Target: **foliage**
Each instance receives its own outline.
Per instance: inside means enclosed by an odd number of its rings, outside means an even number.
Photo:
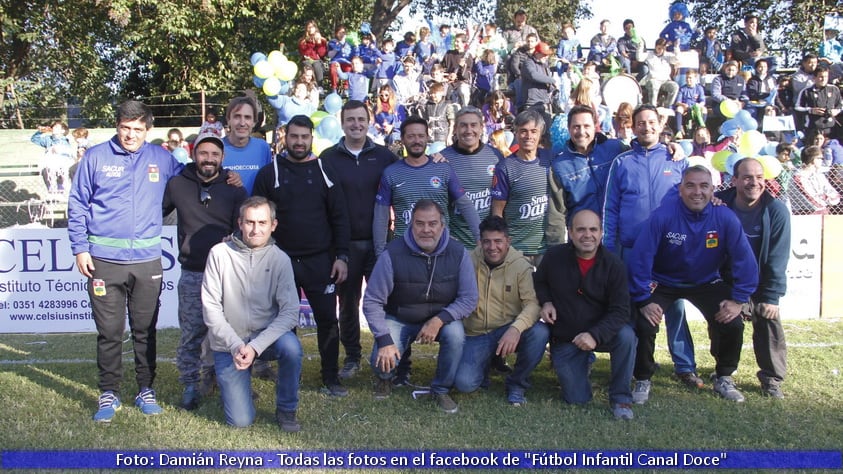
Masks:
[[[761,13],[759,24],[768,47],[783,50],[781,55],[786,61],[785,66],[792,66],[800,60],[803,52],[810,50],[815,52],[823,38],[822,29],[824,15],[836,9],[834,0],[803,0],[778,2],[774,0],[688,0],[688,5],[696,25],[703,28],[713,25],[718,27],[720,39],[728,43],[731,33],[743,25],[743,14],[755,10]]]
[[[514,14],[518,9],[523,8],[527,13],[527,23],[536,28],[541,39],[555,47],[561,37],[561,25],[566,22],[576,24],[576,20],[590,18],[592,13],[589,7],[589,3],[577,0],[545,2],[536,0],[499,0],[496,15],[496,20],[500,32],[512,27]]]

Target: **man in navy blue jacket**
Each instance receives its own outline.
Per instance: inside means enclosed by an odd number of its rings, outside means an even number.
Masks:
[[[678,199],[670,199],[653,212],[636,239],[629,262],[629,275],[632,304],[636,310],[636,328],[639,340],[634,373],[636,383],[632,400],[641,405],[648,400],[655,363],[654,358],[655,338],[665,310],[677,299],[684,298],[699,308],[709,325],[710,351],[716,362],[714,391],[727,400],[742,402],[745,398],[735,386],[731,374],[737,370],[743,339],[742,306],[749,302],[758,284],[758,265],[738,219],[729,208],[711,205],[713,190],[710,171],[700,165],[683,170]],[[721,279],[720,269],[727,260],[731,262],[733,282],[729,285]]]
[[[760,276],[757,291],[751,296],[752,308],[753,344],[757,364],[760,369],[757,373],[764,394],[776,398],[784,398],[781,387],[786,371],[786,344],[779,311],[779,298],[785,294],[787,281],[786,271],[791,247],[790,213],[784,203],[776,199],[767,191],[761,163],[754,158],[745,158],[735,163],[732,181],[734,186],[717,194],[737,215],[742,224],[759,265]]]

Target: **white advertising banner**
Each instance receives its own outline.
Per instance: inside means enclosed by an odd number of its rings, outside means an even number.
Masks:
[[[36,228],[0,229],[0,333],[97,332],[92,318],[87,290],[87,279],[80,274],[75,267],[75,258],[71,252],[66,229]],[[175,226],[165,226],[162,236],[162,262],[164,273],[158,327],[178,327],[178,309],[177,285],[180,274]]]
[[[822,264],[822,215],[806,215],[804,216],[791,216],[791,251],[787,271],[787,294],[780,300],[781,314],[784,319],[801,319],[816,318],[820,316]]]

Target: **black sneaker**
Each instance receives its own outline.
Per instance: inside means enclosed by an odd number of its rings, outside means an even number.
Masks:
[[[277,422],[280,427],[284,432],[293,433],[301,431],[301,426],[296,417],[296,412],[276,412],[276,418]]]
[[[446,393],[442,394],[434,394],[433,398],[437,405],[439,409],[448,414],[453,414],[458,412],[458,406],[456,402],[451,398],[449,394]]]
[[[758,371],[757,376],[761,384],[762,394],[766,396],[778,399],[784,399],[784,395],[781,389],[781,381],[777,379],[772,378],[765,375]]]
[[[340,384],[339,380],[335,380],[326,382],[320,389],[320,393],[327,395],[327,396],[339,398],[345,397],[348,395],[348,391],[345,387]]]
[[[491,360],[491,366],[493,370],[500,374],[507,374],[511,373],[513,369],[508,365],[505,358],[498,355],[494,355]]]
[[[354,377],[360,370],[360,365],[359,361],[346,361],[342,369],[340,370],[338,375],[340,379],[348,379]]]
[[[388,398],[391,394],[393,386],[393,382],[388,379],[375,378],[374,397],[375,400],[383,400]]]
[[[408,386],[412,384],[410,384],[410,376],[409,372],[398,372],[393,378],[391,382],[393,386],[398,387]]]

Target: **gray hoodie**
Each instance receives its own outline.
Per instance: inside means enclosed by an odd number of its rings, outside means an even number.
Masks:
[[[259,355],[284,334],[297,326],[300,303],[290,259],[275,243],[272,238],[264,247],[251,249],[244,244],[240,232],[236,232],[228,242],[219,243],[212,248],[208,257],[201,292],[204,320],[209,330],[208,335],[212,351],[236,353],[241,345],[249,344]]]

